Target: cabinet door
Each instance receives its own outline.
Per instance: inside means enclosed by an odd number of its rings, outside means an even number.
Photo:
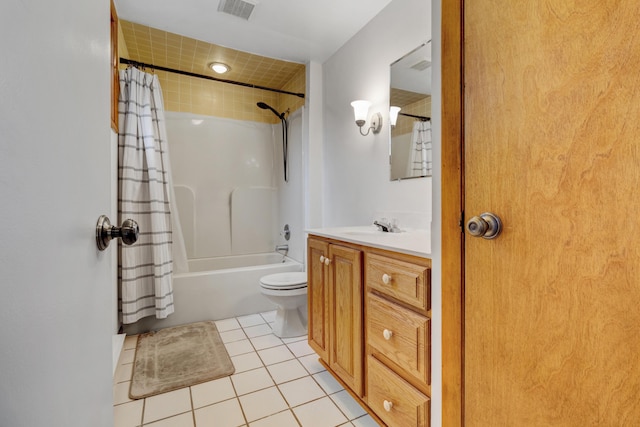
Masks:
[[[330,323],[331,327],[330,336],[330,368],[357,394],[362,397],[363,385],[363,374],[362,301],[362,281],[361,270],[362,252],[354,249],[332,244],[329,248],[330,263],[329,267],[330,287]]]
[[[329,256],[328,243],[317,239],[309,238],[308,243],[307,259],[308,275],[308,343],[323,360],[328,363],[329,326],[328,307],[329,299],[327,269],[324,263],[324,259]]]

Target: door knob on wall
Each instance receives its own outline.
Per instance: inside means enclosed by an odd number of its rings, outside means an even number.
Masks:
[[[104,215],[99,217],[96,228],[96,240],[98,248],[101,251],[105,250],[108,246],[111,239],[116,238],[120,238],[124,244],[131,245],[137,241],[139,233],[139,228],[137,222],[131,219],[126,219],[123,223],[121,227],[112,226],[108,217]]]
[[[481,237],[485,239],[495,239],[500,233],[503,226],[499,217],[492,213],[487,212],[473,217],[467,222],[466,227],[467,232],[472,236],[477,237]]]

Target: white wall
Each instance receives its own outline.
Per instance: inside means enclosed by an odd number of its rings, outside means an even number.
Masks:
[[[323,74],[322,65],[312,61],[306,67],[306,97],[305,122],[306,126],[303,133],[303,150],[305,177],[305,228],[317,228],[323,225],[324,184],[323,180],[324,148],[324,120],[323,107],[324,103],[323,90]]]
[[[429,1],[419,0],[394,0],[378,15],[323,65],[324,81],[324,192],[323,221],[325,226],[362,225],[370,223],[377,212],[417,212],[431,219],[431,178],[414,179],[390,182],[389,177],[389,124],[388,120],[390,64],[397,59],[431,38],[431,6]],[[369,114],[379,111],[383,117],[383,127],[380,134],[362,137],[355,123],[350,102],[357,99],[367,99],[373,103]]]
[[[400,211],[421,213],[432,222],[432,367],[431,426],[442,426],[441,318],[440,165],[440,86],[441,0],[394,0],[377,16],[323,65],[324,127],[324,191],[321,197],[313,196],[323,207],[323,226],[360,225],[368,223],[376,212]],[[433,177],[389,182],[388,148],[389,64],[431,38],[433,48],[432,67],[433,85],[432,104]],[[373,104],[370,113],[380,111],[384,120],[382,132],[378,135],[361,136],[354,122],[350,102],[357,99],[369,99]]]

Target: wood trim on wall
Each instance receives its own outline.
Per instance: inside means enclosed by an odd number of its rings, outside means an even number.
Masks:
[[[464,338],[464,235],[462,231],[464,202],[463,161],[463,0],[442,0],[442,178],[442,247],[441,251],[442,263],[442,425],[446,427],[460,426],[464,424],[464,374],[463,370]]]
[[[119,74],[118,67],[119,63],[118,48],[118,18],[115,6],[112,0],[111,0],[110,7],[111,12],[110,27],[110,48],[111,70],[111,127],[114,132],[118,133],[118,109],[119,87]]]

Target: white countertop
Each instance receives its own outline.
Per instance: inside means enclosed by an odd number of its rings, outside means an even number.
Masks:
[[[304,230],[309,234],[382,249],[428,258],[431,256],[431,233],[427,230],[404,230],[398,233],[383,232],[378,230],[377,226],[370,226],[340,227],[328,228],[310,229]]]

